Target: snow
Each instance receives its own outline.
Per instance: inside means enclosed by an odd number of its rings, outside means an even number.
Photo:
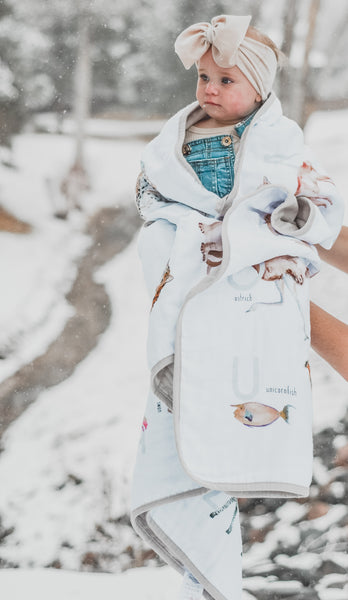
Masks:
[[[337,435],[334,440],[333,443],[334,446],[336,450],[337,450],[343,447],[348,443],[348,439],[347,436],[343,435]]]
[[[181,578],[173,569],[148,567],[120,573],[125,566],[122,556],[108,567],[116,574],[75,573],[66,570],[81,569],[81,555],[87,550],[100,548],[93,535],[100,524],[106,531],[116,519],[128,513],[130,482],[140,431],[148,384],[146,357],[147,318],[149,306],[134,239],[126,249],[98,271],[95,279],[105,285],[113,307],[111,323],[95,348],[66,381],[44,392],[5,433],[0,463],[0,499],[0,513],[5,527],[15,527],[15,531],[4,540],[0,548],[0,558],[21,565],[21,570],[1,570],[0,588],[8,590],[5,600],[18,600],[24,590],[34,589],[32,600],[44,598],[75,600],[122,595],[126,599],[139,594],[150,600],[172,598]],[[70,136],[27,133],[15,138],[13,157],[16,169],[1,167],[0,204],[33,226],[33,233],[22,236],[0,233],[0,264],[6,296],[2,297],[1,343],[11,349],[8,358],[0,362],[0,381],[42,352],[58,334],[72,311],[63,297],[74,279],[78,259],[86,250],[89,240],[83,232],[89,216],[103,206],[116,206],[133,202],[133,192],[143,142],[133,139],[88,139],[86,156],[93,189],[85,195],[82,214],[74,211],[66,221],[55,220],[54,211],[63,201],[59,191],[59,181],[71,164],[73,148]],[[312,116],[306,133],[307,139],[343,192],[348,188],[346,127],[348,112]],[[348,407],[346,382],[313,353],[312,368],[315,409],[314,422],[316,430],[335,424]],[[270,532],[262,544],[255,543],[244,559],[246,565],[264,562],[280,540],[298,544],[299,533],[292,523],[302,516],[303,507],[290,502],[279,510],[282,521],[275,531]],[[325,265],[322,272],[312,280],[313,299],[347,321],[346,276]],[[137,539],[128,529],[119,527],[115,542],[115,556]],[[345,507],[339,504],[315,522],[324,529],[343,515]],[[103,123],[99,130],[100,138],[110,132],[121,138],[123,134],[119,124]],[[63,570],[39,569],[59,560]],[[132,130],[145,132],[147,126],[135,123]],[[284,582],[289,588],[289,594],[295,592],[296,582]],[[316,475],[322,478],[321,464],[316,463]],[[250,586],[262,585],[253,577]],[[273,581],[267,581],[270,590]]]
[[[335,588],[331,589],[326,589],[319,591],[319,596],[320,600],[346,600],[347,598],[347,594],[348,590],[346,586],[346,589],[339,589]]]
[[[335,481],[337,482],[332,482],[329,487],[329,492],[337,499],[342,499],[345,495],[345,486],[343,482]]]
[[[14,85],[14,75],[9,68],[4,62],[0,60],[0,98],[2,102],[7,101],[11,101],[15,100],[18,96],[18,91]]]
[[[118,598],[125,600],[134,600],[138,598],[142,600],[177,600],[181,584],[181,576],[177,571],[166,566],[159,568],[148,567],[132,569],[118,575],[103,573],[83,573],[64,571],[53,569],[8,569],[0,571],[0,583],[2,595],[6,600],[18,600],[22,598],[29,600],[88,600],[99,598],[105,600],[114,600]],[[254,596],[244,591],[241,600],[254,600]]]
[[[348,572],[348,554],[346,553],[337,552],[323,551],[322,556],[323,560],[330,560],[335,563],[342,567],[342,568],[347,570],[347,574]]]
[[[343,517],[347,514],[347,507],[342,504],[338,504],[331,507],[328,512],[324,515],[315,519],[315,529],[318,531],[327,531],[331,526],[335,524]],[[304,530],[313,528],[313,523],[310,521],[305,521],[300,524],[302,529]],[[331,528],[331,532],[333,531]]]
[[[313,570],[319,568],[322,563],[322,559],[320,555],[313,553],[308,552],[306,553],[302,553],[297,556],[279,555],[275,558],[275,562],[281,566],[286,567],[290,569]]]
[[[322,461],[319,457],[315,457],[313,460],[313,478],[315,479],[316,483],[322,486],[326,485],[330,480],[330,476],[325,466]]]
[[[135,120],[99,118],[92,118],[87,120],[86,125],[86,134],[90,137],[120,139],[126,139],[143,136],[155,136],[165,121],[161,119]],[[35,129],[49,133],[56,133],[57,129],[57,119],[55,115],[51,113],[40,113],[35,118],[33,122]],[[71,116],[66,116],[60,126],[60,132],[71,136],[75,130],[75,122]]]
[[[29,600],[86,600],[94,600],[99,597],[105,600],[114,600],[118,598],[125,600],[134,600],[138,598],[145,600],[173,600],[177,597],[181,582],[181,577],[175,570],[168,567],[158,568],[152,568],[148,567],[129,570],[119,575],[103,573],[81,573],[49,569],[8,569],[0,571],[0,583],[2,597],[7,600],[18,600],[22,598]]]
[[[76,276],[76,261],[85,251],[88,241],[82,233],[71,228],[49,221],[43,229],[35,229],[31,235],[15,236],[9,233],[2,233],[0,237],[0,269],[2,273],[3,292],[1,299],[0,330],[0,353],[9,357],[0,362],[0,379],[3,380],[22,366],[44,352],[49,342],[58,336],[66,321],[73,313],[64,298]],[[10,256],[11,269],[8,269]],[[64,246],[64,252],[60,251]]]
[[[65,300],[65,295],[69,290],[76,274],[76,264],[91,242],[83,232],[87,217],[103,206],[117,206],[131,201],[132,193],[130,182],[136,180],[141,142],[123,143],[95,140],[87,146],[87,162],[93,184],[91,191],[84,198],[83,214],[73,213],[67,221],[55,219],[53,215],[57,208],[62,208],[64,200],[59,191],[59,182],[66,173],[72,161],[73,151],[72,140],[63,136],[26,134],[15,137],[13,146],[14,168],[1,167],[0,197],[2,206],[32,226],[33,230],[30,235],[17,235],[1,232],[0,241],[0,268],[2,275],[2,290],[0,322],[0,353],[8,356],[7,361],[0,361],[0,381],[11,375],[20,367],[43,353],[51,342],[59,335],[71,313],[71,308]],[[122,179],[115,165],[123,163]]]
[[[16,171],[7,174],[7,180],[1,184],[1,204],[25,220],[31,222],[41,221],[43,217],[52,219],[55,206],[48,192],[52,189],[59,198],[59,183],[66,174],[72,163],[74,155],[74,142],[72,138],[63,135],[27,134],[16,136],[14,143],[14,161],[20,172],[21,178]],[[139,171],[140,152],[145,143],[136,140],[124,141],[91,139],[86,142],[86,166],[90,175],[92,190],[84,196],[83,211],[90,215],[103,206],[119,206],[133,201],[135,181]],[[30,203],[28,199],[28,190],[30,190]],[[47,189],[48,182],[52,186]]]
[[[258,542],[254,543],[248,552],[243,557],[243,568],[246,569],[252,568],[259,563],[265,561],[272,553],[278,547],[283,544],[298,546],[300,542],[300,535],[298,530],[296,527],[280,521],[277,525],[277,527],[268,533],[265,539],[262,543]]]
[[[249,526],[255,529],[261,529],[265,528],[271,523],[272,523],[273,519],[271,514],[268,514],[264,515],[260,515],[254,516],[249,519]]]
[[[97,524],[127,513],[129,480],[139,436],[144,396],[148,381],[145,353],[145,342],[148,304],[134,241],[123,253],[98,271],[98,282],[104,282],[115,309],[109,328],[100,340],[98,345],[77,368],[72,376],[60,385],[46,391],[27,410],[5,436],[6,452],[0,463],[0,481],[7,481],[6,488],[0,492],[0,514],[5,515],[8,526],[15,523],[16,529],[5,547],[1,548],[1,556],[9,561],[18,561],[24,566],[43,565],[59,558],[65,568],[79,568],[79,556],[66,547],[80,548],[90,538]],[[131,263],[133,276],[126,285],[119,284],[127,280]],[[69,474],[83,481],[80,485],[74,485]],[[22,472],[20,478],[10,476],[18,471]],[[57,494],[57,488],[63,485],[62,489]]]
[[[292,501],[289,501],[276,510],[277,517],[286,522],[292,523],[301,519],[307,511],[306,507],[296,502]]]
[[[253,591],[266,590],[275,594],[277,593],[282,593],[282,595],[288,594],[290,595],[301,591],[303,588],[302,584],[298,581],[274,581],[272,576],[266,577],[254,576],[256,577],[245,578],[243,582],[244,588],[248,591]]]
[[[0,513],[10,525],[15,524],[16,530],[9,545],[1,549],[2,556],[25,565],[46,565],[59,556],[66,568],[80,568],[78,556],[67,547],[68,543],[78,548],[91,536],[97,523],[110,516],[127,513],[130,471],[136,448],[147,377],[144,342],[146,334],[148,305],[134,243],[127,251],[98,272],[98,281],[105,283],[114,307],[111,326],[97,348],[66,382],[43,394],[10,429],[3,441],[6,449],[0,462],[0,480],[7,482],[0,492]],[[7,295],[2,297],[2,340],[11,350],[8,358],[0,362],[0,377],[5,378],[44,351],[57,336],[72,312],[64,297],[75,276],[77,259],[85,250],[90,240],[82,233],[87,217],[102,206],[115,206],[132,201],[132,186],[138,172],[141,142],[122,143],[94,140],[86,149],[94,189],[86,196],[83,215],[75,214],[66,221],[54,220],[52,207],[47,201],[46,177],[58,179],[67,170],[72,153],[71,140],[61,136],[27,135],[17,136],[14,145],[14,161],[18,170],[3,168],[2,203],[7,209],[33,225],[33,233],[25,236],[0,234],[0,265],[3,269],[3,284]],[[74,485],[71,474],[84,480],[81,486]],[[134,276],[127,284],[130,265]],[[122,175],[114,166],[122,162]],[[127,538],[118,542],[127,545]]]
[[[343,597],[338,595],[343,592],[347,595],[348,589],[348,574],[341,574],[333,573],[324,576],[316,587],[316,590],[319,594],[320,599],[325,600],[325,597],[330,600],[330,594],[332,594],[332,600],[339,600]],[[335,599],[334,592],[339,592]],[[340,588],[342,589],[337,589],[337,587]]]

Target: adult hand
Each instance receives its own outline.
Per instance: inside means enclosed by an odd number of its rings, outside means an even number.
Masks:
[[[316,246],[320,256],[324,261],[347,273],[348,273],[348,226],[342,226],[340,233],[335,243],[330,250],[327,250],[318,245]]]
[[[311,326],[311,340],[312,346],[316,352],[330,364],[348,381],[348,325],[337,319],[313,303],[310,306]],[[333,247],[329,250],[325,250],[321,246],[317,246],[318,251],[321,258],[330,264],[343,271],[348,273],[348,227],[343,226],[339,235]]]

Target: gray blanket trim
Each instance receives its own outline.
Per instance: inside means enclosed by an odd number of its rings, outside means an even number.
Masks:
[[[271,224],[278,233],[296,238],[302,236],[309,231],[312,226],[315,219],[315,207],[309,199],[303,196],[294,196],[289,194],[285,201],[274,210],[271,216]]]
[[[250,498],[254,497],[271,498],[298,498],[307,497],[309,494],[309,487],[292,484],[285,482],[243,482],[234,484],[228,483],[211,482],[211,481],[206,482],[195,475],[190,473],[186,465],[183,465],[186,471],[197,483],[204,484],[210,489],[223,491],[227,494],[241,498]]]
[[[204,587],[203,595],[208,600],[227,600],[226,596],[220,593],[204,576],[189,559],[185,553],[168,537],[152,518],[150,514],[151,509],[163,504],[170,503],[184,498],[203,494],[207,491],[206,488],[199,488],[195,490],[190,490],[156,501],[145,504],[139,507],[131,513],[131,522],[133,527],[142,538],[147,540],[151,546],[164,561],[175,568],[183,575],[184,571],[184,566],[189,569],[194,576]]]

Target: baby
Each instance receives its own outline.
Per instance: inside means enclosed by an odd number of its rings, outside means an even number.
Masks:
[[[183,151],[186,159],[196,172],[204,186],[221,196],[226,194],[232,189],[234,181],[234,169],[241,135],[253,116],[261,105],[265,91],[257,82],[255,76],[250,74],[244,65],[229,67],[218,66],[226,63],[215,56],[220,63],[215,62],[213,54],[215,48],[211,45],[196,62],[198,74],[196,97],[200,105],[205,111],[204,117],[197,123],[186,130],[185,141]],[[207,273],[215,266],[220,266],[222,258],[221,221],[209,226],[200,225],[206,240],[201,245],[202,256],[207,265]],[[300,284],[303,280],[302,274],[307,269],[291,256],[271,259],[267,262],[266,274],[272,272],[273,279],[280,279],[287,272]],[[272,78],[275,71],[275,62],[282,58],[282,54],[270,38],[249,25],[245,37],[264,45],[272,51],[268,55],[268,75]],[[197,33],[192,26],[177,38],[175,47],[185,66],[191,66],[187,49],[188,43],[192,43]],[[228,162],[227,174],[223,172]],[[264,215],[266,222],[269,215]]]
[[[148,353],[151,383],[142,434],[144,443],[140,443],[133,483],[131,520],[135,529],[166,561],[184,573],[181,600],[204,596],[221,600],[241,599],[241,541],[236,497],[302,497],[308,495],[312,472],[311,392],[308,358],[309,346],[309,310],[308,277],[317,272],[319,263],[315,243],[329,249],[341,230],[343,204],[331,179],[320,170],[305,145],[300,127],[282,114],[281,104],[271,89],[282,54],[269,37],[250,26],[250,16],[222,15],[186,28],[178,37],[174,47],[186,69],[196,64],[198,77],[195,102],[183,108],[166,123],[159,135],[144,148],[136,195],[138,210],[145,222],[137,243],[152,301],[149,320]],[[291,406],[287,398],[292,389]],[[170,412],[160,407],[165,402]]]

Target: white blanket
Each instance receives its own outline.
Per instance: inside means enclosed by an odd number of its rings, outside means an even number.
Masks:
[[[146,222],[139,237],[139,249],[152,302],[149,325],[148,356],[152,389],[149,396],[134,478],[132,498],[132,523],[164,559],[180,570],[187,567],[204,586],[206,598],[237,600],[241,593],[240,556],[241,548],[236,497],[296,497],[307,496],[312,474],[311,389],[308,355],[310,337],[308,279],[320,268],[315,243],[330,247],[337,236],[342,222],[343,205],[330,178],[309,158],[298,126],[282,116],[279,101],[271,94],[243,135],[236,168],[235,187],[223,200],[204,188],[180,152],[186,125],[203,116],[196,103],[186,108],[168,122],[160,135],[147,146],[143,158],[143,172],[138,183],[138,208]]]

